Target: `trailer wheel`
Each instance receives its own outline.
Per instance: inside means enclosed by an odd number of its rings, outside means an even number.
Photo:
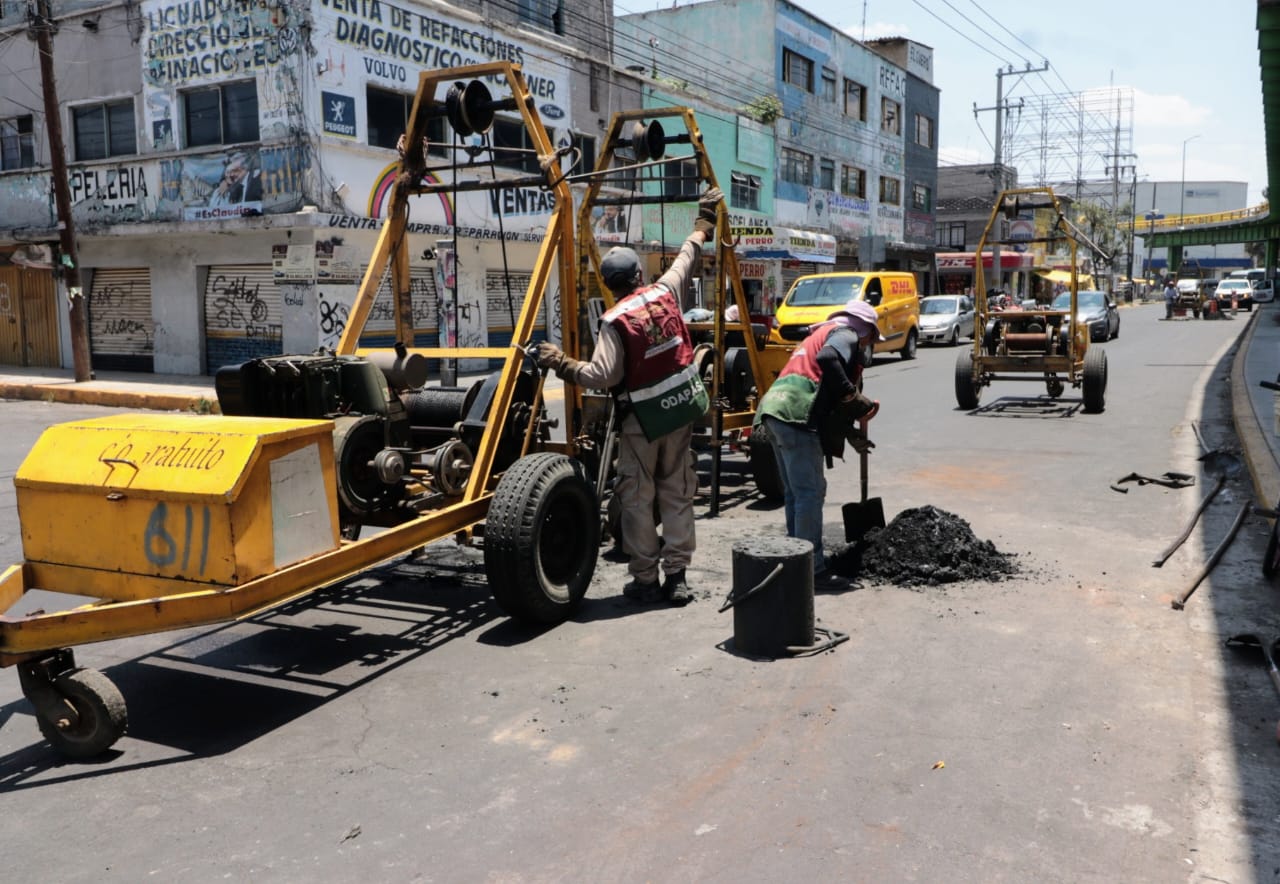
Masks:
[[[96,756],[107,750],[125,733],[127,726],[127,711],[124,698],[114,684],[102,673],[89,668],[76,668],[59,675],[50,686],[61,698],[66,715],[60,715],[54,720],[38,714],[37,719],[42,734],[61,754],[75,758],[88,758]]]
[[[1082,388],[1084,408],[1085,413],[1101,413],[1105,407],[1105,390],[1107,382],[1107,363],[1105,350],[1101,348],[1090,348],[1085,355],[1083,369]]]
[[[958,406],[965,411],[976,409],[979,403],[981,390],[975,377],[972,350],[967,349],[958,354],[955,369],[955,393]]]
[[[768,503],[778,503],[784,500],[784,491],[774,450],[770,436],[763,425],[752,431],[749,442],[749,462],[757,490]]]
[[[1062,380],[1055,376],[1049,376],[1046,380],[1047,393],[1053,399],[1059,398],[1065,390],[1065,386]]]
[[[540,624],[555,624],[567,619],[585,595],[594,572],[600,538],[599,506],[583,465],[559,453],[542,452],[519,459],[504,473],[496,488],[487,515],[484,536],[485,565],[491,592],[502,609],[514,619]]]

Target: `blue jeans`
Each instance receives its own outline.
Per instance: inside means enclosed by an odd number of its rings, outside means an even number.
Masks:
[[[784,504],[787,535],[810,541],[813,546],[815,576],[824,573],[826,567],[823,555],[823,511],[826,489],[821,442],[817,433],[766,415],[764,421],[771,440],[784,490]]]

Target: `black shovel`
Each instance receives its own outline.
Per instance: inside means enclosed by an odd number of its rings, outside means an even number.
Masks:
[[[861,500],[844,504],[842,510],[846,542],[853,543],[860,542],[868,531],[886,527],[883,504],[880,498],[868,498],[868,454],[865,446],[859,455]],[[863,417],[860,422],[862,436],[866,438],[868,422],[868,417]]]

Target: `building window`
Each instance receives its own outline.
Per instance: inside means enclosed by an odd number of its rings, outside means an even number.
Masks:
[[[676,160],[663,163],[663,193],[667,196],[698,196],[701,192],[697,161],[693,160]]]
[[[182,97],[185,109],[186,147],[224,144],[232,144],[257,141],[259,137],[259,123],[256,81],[250,80],[183,92]]]
[[[744,173],[731,172],[731,189],[730,204],[736,208],[756,211],[760,211],[760,194],[762,182],[760,177]]]
[[[814,64],[812,60],[789,49],[783,49],[783,81],[812,93],[814,89]]]
[[[366,86],[366,99],[367,142],[370,146],[396,150],[400,137],[408,130],[408,121],[415,95],[397,92]],[[428,118],[427,127],[428,154],[441,157],[448,155],[445,145],[445,122],[442,116]]]
[[[864,123],[866,119],[866,93],[862,84],[846,78],[844,82],[844,114]]]
[[[76,107],[71,110],[74,133],[75,158],[80,161],[101,159],[113,156],[137,154],[136,129],[133,99],[115,102]]]
[[[836,72],[828,68],[822,68],[822,98],[827,101],[835,103],[836,98]]]
[[[519,21],[552,31],[557,34],[564,34],[564,12],[562,0],[518,0],[517,7]]]
[[[820,160],[819,167],[818,188],[830,191],[835,189],[835,165],[833,160],[824,158]]]
[[[596,163],[596,141],[595,137],[573,132],[571,136],[571,144],[578,152],[577,164],[574,172],[590,171],[594,170]]]
[[[965,237],[966,229],[965,222],[940,222],[935,225],[935,241],[937,245],[961,250],[965,249],[966,241]]]
[[[866,172],[862,169],[845,165],[842,167],[841,186],[841,193],[847,196],[866,198]]]
[[[491,134],[493,149],[493,160],[496,165],[519,170],[532,175],[542,174],[536,151],[536,146],[522,120],[518,121],[499,118],[494,123]],[[551,136],[549,130],[547,136],[550,142]]]
[[[888,205],[901,205],[900,182],[898,179],[886,176],[880,176],[880,203]]]
[[[881,130],[896,135],[901,133],[901,107],[899,103],[887,97],[882,97]]]
[[[813,158],[810,154],[790,148],[782,148],[782,180],[792,183],[808,186],[812,186],[813,180]]]
[[[920,114],[915,114],[915,143],[920,146],[931,149],[934,145],[933,126],[933,122],[930,118]]]
[[[916,211],[927,212],[931,210],[930,189],[921,183],[912,185],[911,208]]]
[[[34,166],[33,115],[0,119],[0,170],[5,171]]]

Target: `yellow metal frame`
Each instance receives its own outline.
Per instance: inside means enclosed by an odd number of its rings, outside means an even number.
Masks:
[[[974,373],[986,383],[1000,378],[1000,374],[1065,374],[1072,386],[1079,386],[1086,351],[1089,344],[1088,331],[1073,321],[1069,353],[1058,356],[1035,354],[996,356],[987,354],[983,345],[986,320],[992,316],[987,303],[987,288],[982,257],[986,250],[995,246],[1025,244],[1036,240],[1002,240],[992,236],[1008,205],[1019,208],[1025,200],[1031,210],[1052,210],[1055,217],[1048,236],[1043,241],[1065,240],[1069,248],[1071,271],[1069,312],[1040,309],[1022,310],[1009,315],[1018,318],[1074,318],[1077,312],[1078,277],[1077,260],[1077,238],[1083,236],[1065,217],[1055,192],[1049,186],[1003,190],[995,202],[975,251],[975,297],[976,325],[972,344]],[[993,262],[993,271],[1000,272]]]
[[[409,129],[401,145],[401,160],[387,216],[336,352],[343,355],[372,353],[357,346],[385,272],[390,268],[395,302],[396,335],[411,351],[429,358],[501,358],[505,361],[467,486],[459,502],[430,512],[364,540],[343,542],[338,548],[233,587],[140,577],[138,591],[155,590],[155,597],[105,600],[64,611],[16,616],[0,615],[0,666],[9,666],[60,648],[248,617],[305,595],[426,544],[466,532],[485,519],[497,478],[492,472],[524,354],[521,346],[531,339],[544,294],[557,259],[566,352],[579,352],[571,190],[559,167],[559,159],[536,112],[535,103],[518,65],[500,62],[421,72]],[[410,197],[451,189],[423,180],[427,170],[424,144],[428,121],[444,104],[435,97],[438,89],[462,80],[484,78],[505,83],[535,147],[547,186],[555,194],[555,204],[510,345],[498,348],[414,348],[407,240]],[[26,561],[0,572],[0,611],[8,612],[26,593],[34,589],[76,595],[77,569]],[[574,432],[570,423],[565,453],[574,454]],[[523,453],[528,453],[534,434],[526,433]],[[495,178],[493,186],[508,186],[511,182]],[[566,422],[572,416],[566,400]],[[542,399],[539,386],[534,406]]]

